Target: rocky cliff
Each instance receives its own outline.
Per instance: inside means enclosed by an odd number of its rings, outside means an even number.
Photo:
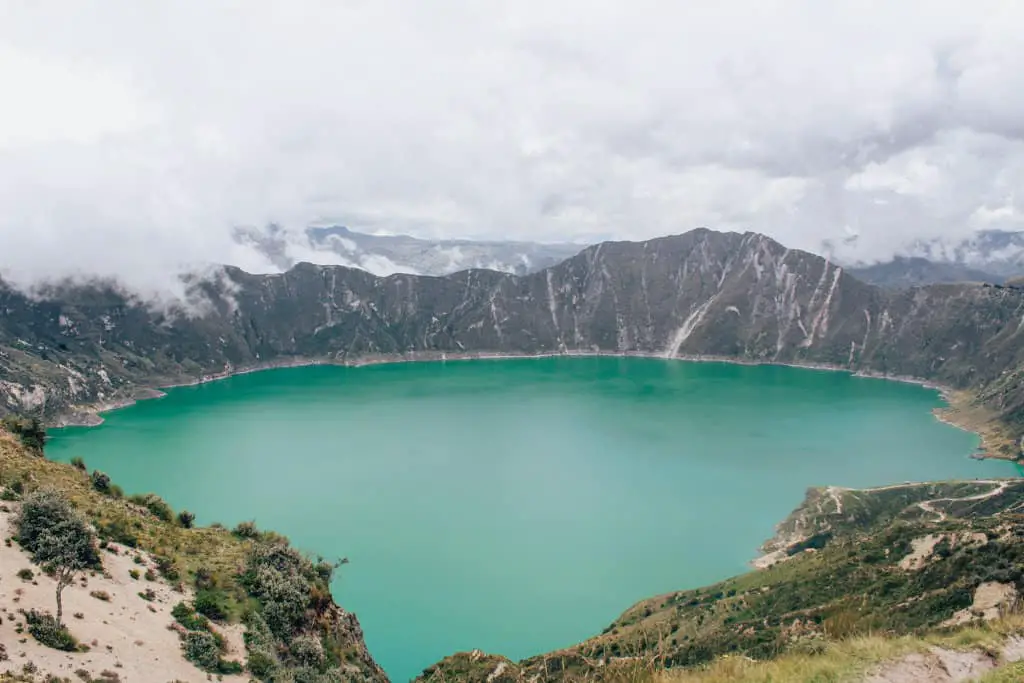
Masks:
[[[959,283],[888,292],[861,282],[822,257],[787,248],[762,235],[701,231],[643,242],[610,242],[594,246],[557,265],[527,276],[472,269],[443,277],[396,275],[381,278],[361,270],[301,264],[281,275],[252,275],[229,267],[216,279],[193,282],[189,304],[158,309],[105,285],[53,287],[33,297],[0,285],[0,405],[9,410],[38,410],[51,417],[131,399],[146,387],[190,381],[226,371],[307,360],[349,362],[372,357],[431,357],[455,353],[637,352],[666,356],[708,355],[753,361],[827,364],[855,370],[916,377],[974,391],[1004,423],[1024,424],[1024,291]]]

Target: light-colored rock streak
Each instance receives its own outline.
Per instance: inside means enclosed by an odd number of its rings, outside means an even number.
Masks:
[[[716,294],[700,305],[689,315],[680,327],[674,334],[664,354],[665,358],[672,358],[677,355],[681,347],[703,320],[707,312],[716,300],[718,295]]]
[[[836,267],[831,285],[824,299],[813,320],[809,333],[799,345],[803,347],[809,347],[814,341],[817,336],[823,336],[827,333],[830,307],[842,273],[842,268]],[[826,271],[827,271],[829,263],[826,263]]]
[[[548,299],[548,305],[559,348],[561,350],[565,348],[558,320],[554,289],[551,268],[545,271],[546,277]]]
[[[499,342],[503,342],[503,334],[498,315],[495,299],[497,292],[492,292],[489,302],[490,311],[495,331],[498,338]]]
[[[869,337],[871,329],[872,319],[870,314],[868,310],[864,308],[864,312],[866,320],[866,325],[865,334],[861,346],[861,353],[862,359],[864,355],[864,351],[867,347]]]

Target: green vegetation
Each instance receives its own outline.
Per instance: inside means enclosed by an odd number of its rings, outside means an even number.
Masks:
[[[358,651],[334,638],[317,636],[317,625],[336,618],[330,597],[329,584],[336,566],[321,561],[315,564],[308,558],[289,546],[286,540],[269,534],[261,536],[250,552],[245,570],[240,577],[240,582],[258,602],[259,608],[246,614],[246,644],[250,654],[250,671],[262,680],[275,680],[282,670],[289,668],[302,672],[303,680],[329,682],[331,669],[358,656]]]
[[[94,470],[91,475],[91,482],[94,489],[101,493],[109,493],[111,484],[110,479],[108,475],[98,470]]]
[[[230,599],[226,592],[213,589],[206,589],[198,592],[195,597],[194,606],[196,611],[206,617],[216,622],[224,622],[228,621],[231,613]]]
[[[62,592],[74,579],[78,572],[87,568],[100,566],[100,561],[95,549],[93,536],[82,517],[74,510],[69,500],[51,488],[30,493],[25,499],[15,522],[19,543],[31,554],[33,561],[43,566],[56,580],[56,623],[59,628],[62,622]]]
[[[1017,662],[1001,668],[986,675],[980,679],[979,683],[1019,683],[1024,680],[1024,662]]]
[[[139,494],[130,496],[128,500],[133,503],[142,506],[159,519],[165,522],[171,522],[176,518],[172,509],[160,496],[153,493]]]
[[[198,631],[206,636],[183,635],[183,651],[193,662],[200,662],[212,674],[238,673],[243,667],[242,663],[223,660],[223,641],[205,614],[225,622],[260,623],[265,611],[280,630],[275,635],[265,626],[246,633],[249,672],[256,676],[259,670],[276,680],[332,683],[343,679],[339,669],[344,666],[347,676],[382,682],[386,677],[366,651],[358,621],[335,605],[328,590],[330,573],[290,547],[284,538],[270,532],[257,532],[253,537],[242,537],[221,528],[185,528],[164,501],[153,495],[137,496],[132,501],[113,496],[116,486],[106,477],[104,486],[96,487],[97,474],[86,476],[75,466],[52,462],[29,453],[16,440],[0,431],[0,469],[11,493],[28,501],[29,520],[18,540],[27,551],[46,546],[43,518],[63,520],[57,527],[77,526],[73,520],[87,521],[96,528],[100,543],[91,547],[90,566],[100,567],[96,546],[120,555],[124,545],[148,552],[154,559],[157,571],[171,581],[187,580],[196,586],[196,604],[179,603],[172,613],[187,635]],[[259,564],[255,557],[286,557],[289,565],[281,567],[285,582],[307,593],[277,592],[274,585],[259,581],[251,583],[250,571]],[[322,644],[323,660],[319,665],[306,640],[300,640],[295,654],[290,651],[291,642],[307,637]],[[40,615],[35,622],[43,638],[59,633]],[[110,601],[110,595],[98,590],[89,594],[100,601]],[[255,548],[272,545],[279,550],[268,554]],[[211,658],[211,637],[217,648],[217,663]],[[259,596],[250,591],[249,585],[260,586]],[[68,646],[58,634],[50,640]],[[290,612],[301,601],[301,614]],[[261,644],[256,654],[251,644]],[[286,625],[293,624],[295,631],[288,631]]]
[[[46,430],[39,418],[35,417],[25,417],[13,415],[7,415],[0,419],[0,429],[15,435],[24,447],[33,453],[42,454],[47,440]]]
[[[210,630],[209,622],[203,615],[198,615],[193,607],[184,602],[178,602],[172,609],[172,616],[179,624],[187,630]]]
[[[29,632],[37,641],[46,646],[56,649],[71,652],[79,649],[78,643],[66,628],[60,623],[59,619],[47,614],[40,613],[34,610],[23,611]]]
[[[215,634],[209,631],[198,630],[200,631],[189,631],[184,637],[183,645],[185,656],[200,668],[213,673],[226,674],[236,674],[243,672],[243,667],[239,662],[224,660],[221,655],[224,648],[224,642]]]
[[[195,518],[194,514],[184,509],[183,511],[179,512],[177,518],[179,524],[184,528],[188,529],[193,527]]]

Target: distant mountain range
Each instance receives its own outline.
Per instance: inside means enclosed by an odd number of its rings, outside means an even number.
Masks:
[[[889,261],[865,266],[847,268],[857,278],[869,283],[888,288],[920,286],[932,284],[966,282],[983,282],[1002,284],[1006,278],[981,270],[955,263],[934,262],[922,257],[910,257],[898,256]]]
[[[986,282],[1000,284],[1011,278],[1024,275],[1024,231],[978,231],[973,237],[955,241],[939,239],[914,241],[900,250],[901,254],[888,261],[871,264],[853,261],[846,263],[851,273],[864,281],[886,287],[898,287],[957,282]]]
[[[249,228],[235,230],[236,241],[255,250],[283,272],[304,261],[325,265],[341,265],[359,268],[381,277],[399,273],[442,276],[469,269],[483,269],[519,275],[534,273],[555,265],[577,254],[589,245],[566,243],[544,243],[524,241],[432,240],[403,235],[376,235],[358,232],[342,226],[312,227],[301,233],[287,232],[274,226],[261,229]],[[867,263],[848,258],[835,259],[856,277],[866,282],[888,288],[962,282],[1004,283],[1006,279],[1024,275],[1024,232],[983,231],[970,238],[958,241],[939,240],[917,241],[903,247],[900,254],[885,262]]]
[[[262,229],[248,228],[235,230],[235,241],[253,248],[282,270],[287,270],[301,261],[310,261],[326,265],[344,265],[362,269],[379,276],[401,273],[439,276],[470,269],[484,269],[520,275],[537,272],[573,256],[588,246],[583,244],[509,241],[449,240],[427,240],[405,235],[375,235],[357,232],[341,226],[308,228],[303,234],[288,233],[274,226]]]

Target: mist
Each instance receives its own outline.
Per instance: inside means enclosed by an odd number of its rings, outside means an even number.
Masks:
[[[178,288],[179,273],[225,262],[259,273],[276,270],[266,257],[232,239],[236,227],[278,225],[301,246],[302,230],[312,223],[425,237],[576,241],[643,239],[701,227],[764,232],[791,246],[820,252],[828,244],[850,259],[886,259],[914,239],[961,238],[981,229],[1020,229],[1022,205],[1015,189],[1024,186],[1024,5],[996,0],[915,2],[790,1],[691,3],[560,0],[480,3],[446,0],[427,4],[386,0],[139,3],[111,1],[72,3],[3,3],[0,16],[0,277],[22,286],[69,276],[114,278],[139,292]]]

